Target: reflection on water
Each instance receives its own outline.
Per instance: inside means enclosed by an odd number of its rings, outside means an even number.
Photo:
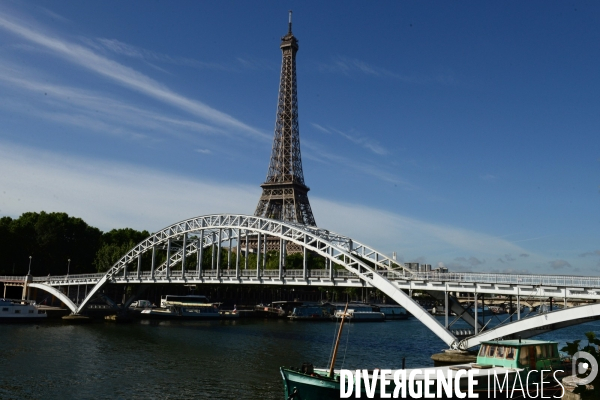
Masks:
[[[335,334],[336,324],[247,319],[232,321],[142,321],[131,324],[97,323],[86,325],[69,325],[51,322],[39,325],[0,325],[0,399],[74,398],[81,399],[209,399],[283,399],[282,385],[278,369],[281,365],[298,366],[307,361],[319,366],[327,366]],[[430,355],[446,348],[444,344],[417,320],[413,319],[380,323],[348,324],[341,342],[337,368],[398,368],[405,356],[407,367],[432,366]],[[594,322],[545,334],[538,338],[559,340],[561,344],[584,337],[583,332],[596,331],[600,336],[600,323]]]

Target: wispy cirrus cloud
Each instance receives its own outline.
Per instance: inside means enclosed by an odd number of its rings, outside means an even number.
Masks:
[[[350,58],[342,56],[336,56],[328,63],[319,63],[318,67],[322,72],[341,73],[345,75],[350,75],[358,73],[378,77],[387,77],[405,81],[414,81],[414,79],[388,70],[387,69],[371,65],[364,61],[354,58]]]
[[[20,146],[0,141],[0,170],[4,171],[0,176],[0,215],[17,216],[26,211],[61,211],[83,218],[87,222],[104,230],[120,227],[130,227],[153,231],[185,218],[214,213],[251,213],[261,189],[252,185],[222,183],[198,180],[128,163],[81,157],[71,154],[53,152]],[[160,193],[178,193],[178,196],[165,196]]]
[[[304,138],[302,146],[310,151],[303,151],[303,157],[321,163],[341,165],[350,170],[369,175],[383,181],[404,187],[406,189],[413,190],[414,186],[406,180],[392,173],[388,170],[371,163],[361,162],[354,158],[352,159],[326,151],[320,146],[315,145]]]
[[[311,123],[312,126],[318,130],[324,133],[331,134],[331,132],[326,128],[320,125],[315,123]]]
[[[155,134],[153,139],[158,139],[162,136],[172,136],[188,141],[197,139],[198,134],[211,135],[231,135],[226,129],[171,115],[162,110],[140,108],[112,96],[92,91],[58,84],[48,83],[45,78],[25,68],[19,68],[0,62],[0,85],[5,87],[4,94],[10,96],[7,91],[30,92],[27,107],[11,96],[11,101],[5,102],[3,108],[10,109],[15,113],[25,113],[30,117],[40,118],[69,125],[83,128],[105,134],[125,135],[131,138],[140,138]],[[33,114],[28,110],[36,102],[40,105]]]
[[[572,266],[568,261],[560,259],[561,260],[557,260],[549,261],[548,263],[551,268],[555,270],[560,269],[568,268],[570,269],[573,267]]]
[[[312,123],[311,125],[317,129],[322,132],[329,133],[333,132],[343,137],[351,142],[361,146],[361,147],[365,148],[378,155],[384,155],[388,154],[388,150],[382,146],[376,141],[369,138],[363,135],[357,134],[353,134],[342,131],[338,129],[332,128],[326,128],[318,124]]]
[[[595,251],[583,253],[578,256],[581,257],[588,257],[592,256],[593,257],[600,256],[600,250],[595,250]]]
[[[468,258],[464,257],[461,257],[455,258],[454,262],[455,261],[464,264],[468,264],[471,266],[477,266],[485,263],[485,260],[480,260],[477,258],[472,256]]]
[[[321,62],[317,63],[317,69],[322,72],[348,76],[363,75],[379,78],[386,78],[410,84],[426,84],[435,83],[443,85],[457,85],[457,79],[453,73],[449,72],[436,73],[428,76],[411,76],[373,65],[365,61],[359,59],[343,56],[335,56],[328,62]]]
[[[0,202],[0,214],[16,217],[25,211],[63,211],[82,218],[91,224],[105,230],[125,226],[153,231],[186,218],[214,213],[251,213],[260,194],[260,188],[254,185],[245,185],[237,182],[223,183],[178,175],[126,163],[78,156],[73,154],[53,152],[15,145],[9,142],[0,142]],[[311,197],[311,203],[318,225],[372,246],[387,254],[397,251],[400,260],[417,260],[433,264],[450,266],[458,270],[490,271],[503,264],[491,264],[484,260],[495,259],[500,254],[524,254],[525,250],[508,241],[479,232],[431,223],[395,213],[358,204],[345,203],[318,197]],[[533,255],[519,265],[524,270],[539,263],[543,257]],[[565,260],[550,261],[550,266],[555,269],[568,268],[570,264]],[[178,196],[161,196],[165,193],[178,193]],[[93,198],[93,207],[88,206]]]
[[[118,84],[201,118],[212,124],[229,129],[233,129],[255,137],[269,140],[271,136],[260,130],[250,126],[225,113],[215,109],[199,101],[188,98],[173,91],[149,77],[129,67],[96,53],[90,48],[58,37],[48,32],[37,29],[26,23],[2,14],[0,18],[0,28],[44,49],[54,55],[102,76]]]
[[[152,63],[156,62],[202,69],[212,69],[232,72],[233,68],[219,63],[206,62],[184,57],[175,57],[149,50],[119,41],[115,39],[98,38],[94,40],[84,39],[85,43],[99,50],[107,50],[113,53],[124,56],[142,60]]]
[[[246,69],[253,70],[258,70],[277,71],[279,66],[270,63],[264,60],[257,59],[253,57],[237,57],[236,59],[241,66]]]

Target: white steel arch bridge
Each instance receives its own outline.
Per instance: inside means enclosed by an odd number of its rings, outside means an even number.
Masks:
[[[175,223],[153,234],[135,246],[104,274],[73,275],[62,277],[41,278],[25,277],[26,286],[47,291],[62,301],[75,314],[80,313],[106,283],[136,284],[155,283],[203,283],[374,287],[386,294],[417,318],[450,347],[464,349],[478,345],[483,340],[514,337],[518,334],[527,337],[547,331],[600,318],[600,304],[591,304],[521,319],[487,330],[481,329],[483,322],[475,309],[474,315],[466,310],[451,293],[473,293],[475,300],[479,294],[491,293],[517,297],[517,302],[523,296],[552,297],[567,300],[600,300],[600,278],[570,277],[534,277],[530,275],[417,273],[369,246],[325,229],[252,216],[233,214],[219,214],[195,217]],[[404,292],[418,289],[425,291],[446,304],[445,326]],[[266,240],[280,240],[279,269],[265,270]],[[285,253],[288,244],[292,244],[303,251],[303,268],[299,270],[287,270],[285,266]],[[84,285],[94,285],[85,295],[84,300],[76,304],[56,287],[66,285]],[[450,310],[474,327],[473,331],[463,332],[451,331],[447,322]],[[201,261],[195,270],[186,270],[186,259],[193,257],[202,261],[204,250],[212,246],[211,269],[203,270]],[[307,264],[308,251],[326,258],[326,269],[309,271]],[[257,253],[256,264],[248,266],[248,256],[244,260],[244,265],[239,265],[242,248],[245,254],[253,251]],[[151,254],[152,263],[150,271],[141,271],[142,255]],[[166,252],[166,262],[156,266],[156,255],[158,250]],[[226,265],[219,256],[225,243],[229,249]],[[231,258],[234,241],[236,256],[232,266]],[[341,266],[344,270],[334,270],[333,264]]]

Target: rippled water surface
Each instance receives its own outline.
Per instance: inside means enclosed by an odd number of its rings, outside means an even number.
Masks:
[[[0,324],[0,399],[284,399],[279,366],[298,366],[307,361],[319,366],[327,366],[335,334],[336,324],[326,322],[312,323],[277,320],[241,319],[236,321],[158,322],[141,321],[128,324],[100,322],[83,325],[69,325],[57,322],[34,325]],[[405,356],[407,367],[432,366],[430,355],[445,348],[444,344],[417,320],[413,318],[406,321],[393,321],[382,323],[349,324],[342,339],[336,368],[398,368]],[[600,323],[595,322],[548,333],[539,337],[564,342],[584,338],[584,332],[594,331],[600,336]]]

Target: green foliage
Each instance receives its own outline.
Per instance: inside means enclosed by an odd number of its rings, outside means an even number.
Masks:
[[[0,254],[2,254],[2,263],[0,267],[0,273],[13,274],[22,275],[27,273],[31,256],[31,267],[33,275],[54,274],[67,274],[68,259],[71,259],[70,272],[77,273],[90,271],[95,254],[101,244],[101,231],[88,225],[80,218],[70,217],[65,213],[47,213],[43,211],[39,213],[31,212],[25,213],[17,219],[6,217],[0,218]]]
[[[293,253],[295,254],[291,254],[286,257],[286,268],[289,269],[302,269],[303,267],[303,254],[301,253]]]
[[[0,274],[13,275],[27,275],[31,255],[31,271],[33,275],[64,275],[68,272],[72,274],[104,271],[136,244],[150,235],[147,231],[138,232],[130,228],[115,229],[103,234],[98,228],[90,226],[80,218],[72,217],[65,213],[55,212],[49,213],[26,212],[16,219],[8,217],[0,217],[0,254],[2,258],[0,265]],[[145,263],[149,265],[150,255],[144,257]]]
[[[69,274],[99,272],[105,272],[134,246],[151,235],[146,231],[139,231],[129,228],[114,229],[105,233],[89,225],[79,218],[71,217],[65,213],[26,212],[18,218],[0,217],[0,274],[13,275],[26,275],[31,255],[31,271],[33,275],[65,275],[68,268]],[[286,255],[285,265],[287,269],[302,269],[304,264],[302,252]],[[307,269],[324,269],[326,264],[325,258],[308,251],[307,256]],[[268,251],[264,264],[266,269],[279,269],[279,251]],[[212,246],[203,250],[202,269],[212,269]],[[141,270],[150,270],[152,262],[152,252],[147,252],[142,255]],[[221,269],[226,269],[229,249],[222,247],[220,257]],[[155,267],[166,261],[166,252],[160,249],[156,254]],[[197,269],[197,257],[186,257],[186,269]],[[251,253],[247,255],[249,269],[256,269],[257,254]],[[231,268],[235,268],[236,258],[235,251],[229,254]],[[243,269],[247,258],[241,254],[239,266]],[[181,264],[171,266],[174,270],[181,269]],[[343,268],[334,262],[334,269]],[[263,268],[262,258],[259,266]]]
[[[114,229],[102,235],[102,242],[105,244],[113,244],[120,245],[132,242],[134,245],[142,241],[147,238],[151,234],[145,230],[140,232],[130,228],[123,228],[121,229]]]
[[[120,244],[112,243],[104,243],[101,247],[96,254],[94,262],[95,267],[97,272],[106,272],[124,255],[136,244],[132,241],[128,241],[130,242]]]
[[[576,340],[572,342],[569,342],[560,350],[572,356],[578,351],[584,351],[590,353],[595,358],[600,366],[600,339],[596,337],[595,332],[587,332],[585,334],[588,340],[588,344],[582,348],[580,348],[580,344],[581,340]],[[600,374],[599,372],[595,379],[590,383],[591,387],[586,387],[585,385],[581,385],[576,388],[573,393],[579,394],[582,400],[595,400],[600,399]]]

